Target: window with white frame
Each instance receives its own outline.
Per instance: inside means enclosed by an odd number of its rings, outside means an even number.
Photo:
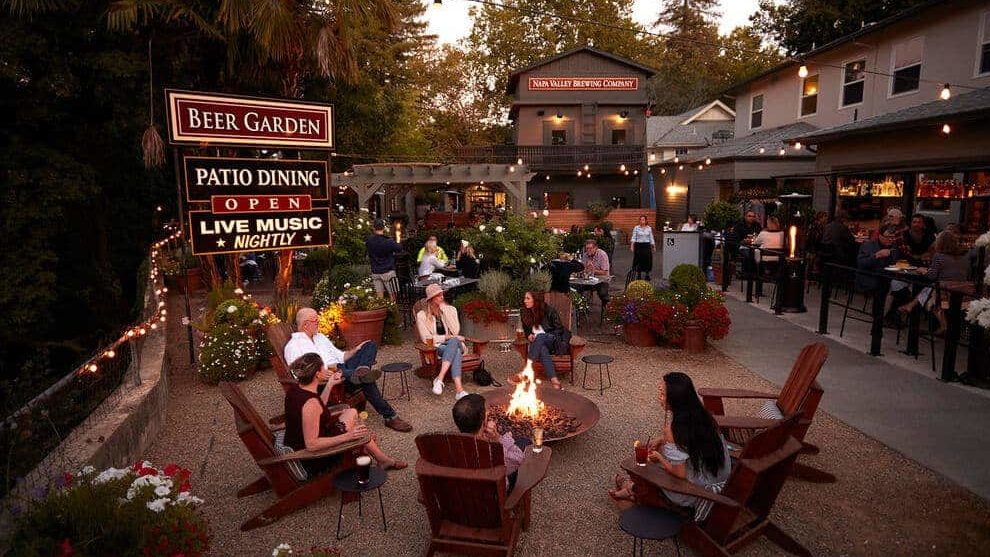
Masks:
[[[982,75],[990,73],[990,11],[986,11],[981,19],[980,48],[978,55],[978,74]]]
[[[842,92],[841,102],[843,107],[861,103],[864,97],[865,77],[865,60],[857,60],[855,61],[846,63],[844,66]]]
[[[760,94],[758,95],[754,95],[751,100],[751,118],[750,127],[755,129],[762,126],[763,112],[764,96]]]
[[[895,95],[919,90],[924,44],[923,37],[918,36],[894,46],[891,95]]]
[[[817,102],[819,87],[819,74],[806,76],[802,81],[800,109],[800,116],[814,115],[817,111]]]

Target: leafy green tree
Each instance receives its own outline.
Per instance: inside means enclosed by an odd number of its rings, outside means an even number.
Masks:
[[[881,20],[908,8],[924,3],[926,0],[789,0],[782,2],[771,0],[760,0],[759,9],[751,18],[753,28],[765,38],[780,46],[789,55],[796,55],[813,49],[860,29],[864,25]]]

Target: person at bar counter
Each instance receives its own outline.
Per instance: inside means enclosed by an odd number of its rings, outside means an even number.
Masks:
[[[467,240],[461,240],[461,246],[457,254],[456,265],[457,268],[465,278],[476,279],[480,277],[480,263],[473,247]]]
[[[491,442],[499,443],[502,447],[508,487],[510,493],[516,482],[518,469],[525,459],[524,448],[530,444],[529,440],[524,438],[515,439],[509,431],[499,436],[495,419],[488,416],[485,399],[480,394],[469,394],[457,401],[452,408],[452,415],[459,432],[471,435],[477,438]]]
[[[896,244],[899,237],[896,225],[888,224],[881,228],[877,239],[864,242],[859,251],[857,258],[857,269],[864,272],[856,273],[855,287],[858,292],[873,293],[879,286],[882,279],[873,273],[880,273],[884,268],[892,266],[901,258],[901,254]],[[888,298],[885,302],[885,315],[893,299],[899,298],[904,299],[905,294],[910,295],[909,283],[897,280],[891,280]]]
[[[570,276],[574,273],[581,272],[584,268],[581,262],[574,260],[572,254],[561,252],[556,259],[552,260],[549,265],[549,271],[551,276],[550,291],[569,294],[570,290]]]
[[[381,219],[375,219],[372,226],[373,234],[368,236],[365,241],[367,251],[370,262],[372,277],[375,290],[379,297],[383,297],[386,292],[394,299],[396,293],[391,291],[391,280],[396,277],[395,266],[395,255],[402,251],[402,246],[389,237],[385,236],[385,222]]]
[[[392,407],[383,397],[375,381],[380,377],[380,371],[372,370],[370,366],[376,361],[377,345],[372,341],[365,341],[353,349],[346,352],[339,350],[326,336],[319,332],[319,316],[313,308],[303,307],[296,312],[297,332],[293,333],[284,350],[285,363],[290,366],[299,358],[308,353],[316,353],[320,355],[325,365],[340,370],[348,383],[348,388],[360,388],[368,401],[382,417],[386,426],[396,431],[407,432],[412,431],[412,426],[400,418]]]
[[[931,264],[928,268],[919,268],[918,273],[923,274],[928,278],[936,282],[949,281],[966,281],[969,263],[966,256],[967,250],[960,247],[958,235],[947,229],[937,237],[934,244],[934,254]],[[933,313],[939,323],[939,328],[933,333],[937,336],[943,336],[947,323],[943,305],[947,305],[947,300],[937,300],[932,287],[926,287],[912,300],[898,309],[904,313],[909,313],[920,305]]]
[[[359,416],[354,408],[346,408],[335,418],[327,406],[332,387],[344,381],[343,375],[340,371],[329,372],[319,354],[310,352],[297,358],[289,367],[289,372],[297,379],[297,384],[290,386],[284,397],[285,420],[284,445],[298,451],[306,450],[315,452],[360,439],[369,431]],[[386,470],[401,470],[407,468],[407,463],[390,456],[381,450],[373,433],[371,439],[359,450],[372,456]],[[318,458],[304,459],[299,462],[311,477],[333,469],[342,461],[342,454]],[[318,386],[323,381],[327,382],[322,394],[318,394]]]
[[[929,232],[924,216],[920,215],[913,215],[909,228],[905,230],[901,236],[900,250],[907,259],[914,265],[922,265],[931,257],[931,250],[935,241],[934,233]]]

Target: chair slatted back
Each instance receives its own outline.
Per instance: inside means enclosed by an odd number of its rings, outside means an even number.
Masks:
[[[802,446],[792,435],[798,424],[800,414],[793,414],[755,436],[745,445],[721,494],[738,502],[742,507],[731,507],[715,504],[703,528],[715,541],[723,545],[750,528],[755,527],[768,518],[774,504],[779,495]],[[755,520],[738,520],[743,509],[752,514]]]
[[[503,529],[507,524],[503,510],[506,499],[506,476],[503,451],[500,443],[481,440],[467,434],[451,433],[430,433],[417,436],[416,443],[420,456],[417,466],[417,476],[434,534],[438,532],[442,523],[454,524],[466,529]]]
[[[233,408],[236,426],[239,435],[248,451],[256,462],[265,459],[275,457],[280,455],[275,449],[272,432],[264,420],[255,409],[238,386],[229,382],[222,382],[219,387],[223,395]],[[261,467],[276,494],[280,496],[290,492],[299,485],[285,463],[274,463]]]
[[[778,396],[777,404],[782,414],[787,416],[800,411],[802,405],[825,362],[828,356],[828,348],[822,343],[813,343],[804,347],[794,363],[789,375]]]
[[[545,303],[549,306],[554,308],[558,313],[564,327],[569,331],[573,331],[572,322],[573,313],[571,300],[569,295],[561,292],[547,292],[544,296]]]
[[[418,327],[415,326],[418,313],[421,311],[428,312],[428,300],[424,299],[419,299],[413,306],[412,313],[413,317],[414,329],[418,342],[422,343],[424,340],[421,336]]]
[[[291,380],[293,379],[289,373],[287,363],[284,359],[284,349],[286,345],[291,337],[293,331],[290,324],[285,323],[278,323],[266,327],[265,333],[272,350],[272,355],[270,358],[270,362],[279,380]]]

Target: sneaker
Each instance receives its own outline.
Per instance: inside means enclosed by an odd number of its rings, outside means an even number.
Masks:
[[[408,432],[413,430],[412,426],[397,416],[392,418],[384,421],[385,426],[396,431],[403,432]],[[397,469],[402,469],[400,468],[394,468]]]
[[[467,391],[461,391],[455,394],[455,401],[458,401],[469,394]]]
[[[433,380],[432,392],[436,395],[441,395],[443,391],[443,381],[438,378]]]
[[[369,383],[376,382],[381,375],[380,370],[375,370],[368,366],[360,366],[355,369],[349,380],[354,384]]]

